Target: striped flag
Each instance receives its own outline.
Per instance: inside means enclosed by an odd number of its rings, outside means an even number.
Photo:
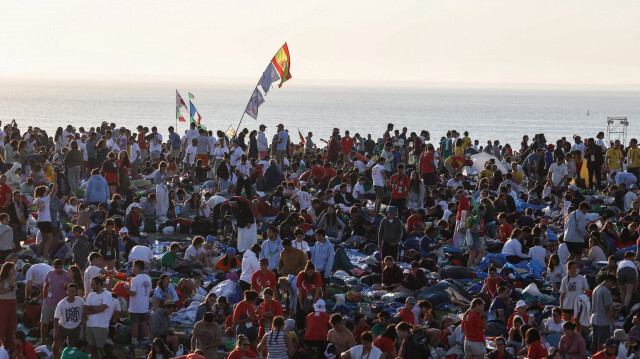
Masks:
[[[261,104],[264,103],[264,99],[257,87],[256,87],[247,106],[245,110],[245,113],[254,119],[257,119],[258,113],[258,109]]]
[[[191,122],[195,122],[199,125],[202,118],[201,116],[190,100],[190,112]],[[197,116],[197,122],[196,119],[196,114]]]
[[[285,43],[279,50],[273,58],[272,63],[280,76],[281,81],[278,87],[281,87],[284,82],[292,78],[290,71],[290,57],[287,43]]]
[[[186,122],[186,121],[184,117],[181,112],[182,109],[187,110],[186,104],[179,93],[177,89],[176,90],[176,119],[177,119],[181,122]]]
[[[192,93],[188,92],[190,93],[188,93],[189,99],[194,99],[195,98]]]
[[[300,139],[303,146],[306,145],[306,142],[303,135],[302,134],[298,128],[298,130]]]

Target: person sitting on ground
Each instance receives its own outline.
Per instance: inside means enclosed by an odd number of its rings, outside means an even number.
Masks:
[[[235,248],[230,247],[222,258],[219,259],[214,268],[225,273],[229,272],[234,269],[241,267],[242,263],[240,259],[236,255],[237,252]]]

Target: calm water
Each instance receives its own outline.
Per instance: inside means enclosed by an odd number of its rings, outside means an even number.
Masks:
[[[606,116],[627,116],[630,122],[628,129],[629,138],[640,136],[640,92],[516,90],[360,88],[301,88],[287,85],[280,89],[272,88],[261,107],[258,122],[246,116],[241,127],[256,128],[262,122],[268,126],[267,135],[274,133],[276,123],[283,123],[291,131],[314,132],[316,138],[327,138],[333,126],[364,134],[371,133],[375,139],[381,136],[388,122],[394,122],[397,127],[407,126],[411,132],[426,129],[439,138],[447,129],[468,130],[473,138],[485,143],[487,139],[498,139],[502,142],[519,143],[523,134],[546,133],[548,140],[571,135],[594,136],[599,131],[606,131]],[[157,125],[164,134],[168,126],[175,125],[175,85],[118,83],[54,82],[17,81],[13,80],[0,85],[0,119],[5,122],[15,118],[23,128],[28,124],[44,128],[52,134],[56,127],[70,123],[76,126],[94,127],[105,120],[133,128],[139,123],[148,126]],[[194,102],[208,128],[225,130],[231,125],[236,127],[252,91],[251,86],[211,86],[199,85],[189,88],[178,88],[186,101],[188,90],[196,96]],[[180,133],[187,128],[186,124],[179,124]]]

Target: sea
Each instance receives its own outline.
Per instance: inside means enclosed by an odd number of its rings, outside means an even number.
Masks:
[[[449,130],[468,131],[472,139],[478,139],[483,146],[487,140],[500,140],[501,144],[509,143],[517,149],[523,136],[544,133],[548,141],[570,136],[594,137],[599,131],[608,132],[607,117],[627,117],[629,126],[621,126],[617,120],[611,125],[617,133],[610,134],[610,140],[617,139],[626,128],[627,139],[640,136],[640,91],[568,90],[564,89],[434,88],[369,86],[357,87],[315,86],[291,86],[287,83],[281,88],[273,87],[265,97],[256,120],[245,115],[239,128],[257,129],[260,124],[266,124],[268,138],[275,133],[277,124],[283,123],[297,142],[298,130],[304,135],[312,131],[317,144],[323,145],[318,139],[328,139],[334,127],[363,135],[371,134],[374,139],[381,137],[388,123],[394,123],[397,129],[407,127],[409,132],[430,131],[432,140],[437,140]],[[29,79],[4,81],[0,88],[0,119],[3,125],[14,118],[22,129],[30,125],[45,129],[51,136],[58,126],[92,127],[105,121],[133,129],[139,124],[158,127],[160,132],[166,134],[169,126],[177,126],[179,134],[188,129],[188,123],[177,123],[175,116],[175,87],[188,104],[190,91],[194,96],[192,102],[202,117],[201,123],[209,129],[226,131],[230,127],[237,128],[253,89],[246,85],[195,84],[123,81],[46,80]]]

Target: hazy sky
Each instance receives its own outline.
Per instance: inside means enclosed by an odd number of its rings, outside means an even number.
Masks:
[[[352,0],[330,1],[153,1],[142,0],[116,1],[25,1],[11,0],[0,2],[0,74],[20,76],[27,73],[124,74],[152,75],[158,79],[171,75],[222,78],[257,78],[281,45],[288,41],[292,59],[291,71],[297,84],[311,84],[326,81],[348,85],[391,81],[424,84],[439,82],[597,84],[640,84],[640,1],[634,0],[526,0],[356,1]]]

